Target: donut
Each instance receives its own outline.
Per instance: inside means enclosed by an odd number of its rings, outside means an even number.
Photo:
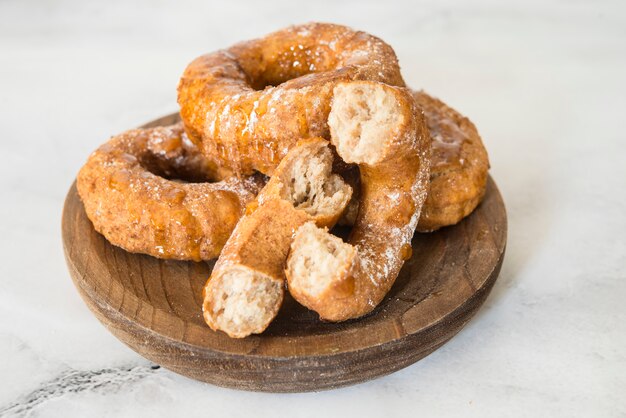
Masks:
[[[291,27],[197,58],[185,69],[178,87],[178,100],[181,116],[190,138],[201,147],[209,160],[220,169],[218,174],[224,177],[234,174],[247,175],[255,170],[270,175],[283,157],[299,138],[318,137],[329,138],[327,121],[333,89],[339,82],[353,80],[373,80],[404,87],[396,55],[390,46],[372,35],[335,24],[310,23]]]
[[[285,279],[284,266],[295,230],[301,225],[309,221],[321,226],[331,227],[339,218],[350,199],[352,190],[338,175],[331,172],[333,157],[328,141],[321,138],[301,140],[283,159],[266,185],[238,223],[223,250],[204,289],[203,315],[206,322],[213,330],[220,330],[235,338],[241,338],[265,330],[277,313],[283,300]]]
[[[244,210],[247,203],[253,200],[263,185],[264,179],[259,175],[210,183],[213,174],[207,162],[198,149],[187,137],[181,123],[167,127],[131,130],[114,137],[95,151],[81,169],[77,177],[77,187],[88,217],[97,231],[113,244],[131,252],[148,254],[159,258],[200,261],[217,257]]]
[[[432,153],[429,192],[417,226],[417,232],[430,232],[445,226],[456,224],[474,210],[482,200],[486,190],[489,162],[487,152],[475,126],[471,121],[441,101],[421,91],[414,91],[413,95],[419,108],[423,111],[432,141],[431,147]]]
[[[328,122],[330,127],[331,141],[340,157],[346,162],[359,164],[361,184],[361,201],[356,221],[347,242],[309,221],[297,229],[286,265],[286,276],[290,293],[300,303],[318,313],[323,320],[341,321],[365,315],[377,306],[392,286],[404,262],[411,254],[411,242],[427,192],[430,160],[430,140],[426,126],[409,90],[367,81],[338,84],[335,88]]]
[[[431,162],[429,189],[416,230],[420,232],[431,232],[445,226],[454,225],[473,212],[481,201],[485,193],[489,164],[488,155],[475,126],[471,121],[439,100],[422,91],[412,91],[418,106],[418,112],[423,113],[431,138]],[[350,226],[354,224],[359,205],[359,189],[353,178],[353,170],[345,173],[354,190],[352,199],[339,223]]]

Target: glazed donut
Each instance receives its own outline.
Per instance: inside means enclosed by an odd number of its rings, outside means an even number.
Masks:
[[[283,300],[285,276],[284,266],[294,232],[301,225],[308,221],[321,226],[331,227],[338,219],[350,199],[352,190],[338,175],[331,172],[333,156],[327,140],[320,138],[302,140],[286,155],[267,184],[239,222],[225,246],[204,289],[203,313],[206,323],[214,330],[221,330],[234,338],[242,338],[253,333],[259,333],[265,330],[277,313]]]
[[[257,39],[237,44],[227,49],[199,57],[186,68],[178,86],[178,98],[182,120],[191,139],[203,148],[204,154],[219,168],[221,176],[250,174],[254,169],[270,176],[278,163],[298,139],[318,136],[329,138],[327,121],[333,89],[338,82],[352,80],[375,80],[398,86],[404,86],[396,56],[392,48],[381,40],[366,33],[331,24],[312,23],[287,28]]]
[[[260,175],[239,179],[235,178],[215,183],[207,183],[213,174],[206,160],[185,134],[181,123],[173,126],[131,130],[114,137],[92,154],[77,176],[77,188],[88,216],[97,231],[105,236],[111,243],[128,251],[147,254],[160,258],[199,261],[217,257],[244,210],[247,203],[255,198],[264,181]],[[190,183],[173,179],[185,179]]]
[[[456,224],[475,209],[481,201],[485,193],[489,163],[487,153],[475,126],[471,121],[439,100],[430,96],[422,91],[414,91],[413,95],[418,105],[418,112],[423,113],[431,138],[431,155],[429,192],[423,206],[417,227],[417,232],[431,232],[445,226]],[[344,174],[354,190],[352,199],[339,223],[343,225],[354,225],[359,205],[359,189],[353,178],[353,172],[348,171]]]
[[[325,320],[340,321],[359,317],[374,309],[392,286],[404,262],[411,254],[411,240],[427,193],[430,143],[426,126],[413,98],[408,90],[379,83],[363,81],[336,85],[328,122],[330,127],[331,141],[340,156],[347,162],[359,164],[361,183],[361,200],[356,222],[346,243],[326,230],[308,222],[297,230],[287,262],[286,273],[289,291],[298,302],[315,311]]]
[[[445,226],[455,224],[468,215],[477,207],[485,194],[489,164],[488,155],[475,126],[471,121],[439,100],[430,96],[422,91],[412,93],[419,107],[423,112],[432,140],[431,151],[432,149],[429,192],[417,226],[417,232],[430,232]]]

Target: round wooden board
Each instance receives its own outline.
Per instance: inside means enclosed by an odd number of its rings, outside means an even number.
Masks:
[[[215,262],[201,263],[162,260],[143,255],[129,253],[108,243],[93,227],[86,215],[74,183],[68,192],[62,218],[63,245],[70,273],[81,296],[98,319],[119,339],[144,357],[182,375],[221,386],[250,390],[278,392],[296,392],[328,389],[358,383],[399,370],[421,359],[441,346],[459,331],[477,311],[488,295],[500,271],[505,251],[507,225],[505,208],[495,183],[489,178],[486,196],[474,213],[458,224],[430,234],[416,234],[413,240],[413,256],[406,263],[389,294],[373,313],[360,319],[342,323],[326,323],[288,297],[276,319],[263,334],[234,340],[219,332],[214,332],[204,324],[201,313],[202,288]],[[144,126],[164,125],[177,121],[177,115],[169,115]]]

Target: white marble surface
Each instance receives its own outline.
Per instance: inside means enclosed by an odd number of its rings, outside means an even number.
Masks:
[[[0,415],[49,417],[88,416],[275,416],[286,411],[292,416],[571,416],[626,417],[626,107],[626,2],[559,1],[397,2],[266,1],[262,2],[150,1],[125,2],[1,0],[0,7],[0,139],[4,155],[0,169],[0,254]],[[211,387],[156,368],[116,340],[91,315],[74,289],[64,263],[60,235],[60,216],[64,195],[88,153],[109,136],[176,109],[174,88],[185,65],[199,54],[291,24],[313,20],[340,22],[377,34],[396,48],[407,82],[441,97],[476,121],[490,153],[493,174],[506,200],[510,222],[508,251],[500,278],[481,312],[457,337],[426,359],[393,375],[349,388],[320,393],[285,395],[249,393]]]

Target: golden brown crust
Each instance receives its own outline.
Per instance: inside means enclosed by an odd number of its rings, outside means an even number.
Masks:
[[[168,127],[132,130],[114,137],[92,154],[77,176],[77,187],[86,211],[96,230],[102,234],[113,244],[132,252],[144,253],[161,258],[199,261],[214,258],[218,255],[243,212],[247,203],[253,199],[264,183],[259,175],[240,180],[235,178],[216,183],[207,183],[212,174],[212,170],[197,149],[187,138],[181,124]],[[187,183],[167,178],[182,178],[200,183]]]
[[[412,92],[419,108],[423,111],[432,141],[431,170],[429,192],[417,228],[417,232],[430,232],[442,227],[455,224],[473,211],[480,202],[485,193],[489,164],[488,155],[475,126],[471,121],[439,100],[430,96],[421,90]]]
[[[237,226],[220,255],[211,275],[211,277],[219,276],[227,268],[234,265],[246,266],[260,273],[282,281],[284,265],[289,249],[290,239],[300,225],[311,219],[304,211],[295,209],[291,203],[281,199],[272,199],[259,206],[249,214],[243,216]]]
[[[312,292],[312,280],[303,280],[299,275],[297,265],[307,265],[301,260],[308,255],[305,248],[296,245],[302,227],[298,232],[290,253],[286,272],[290,291],[296,300],[319,314],[322,319],[340,321],[362,316],[376,307],[392,286],[410,250],[410,244],[426,194],[429,171],[429,138],[426,126],[412,96],[407,90],[383,85],[379,86],[395,99],[396,106],[392,113],[402,116],[402,122],[385,134],[385,145],[374,163],[359,163],[361,182],[361,198],[359,212],[348,243],[342,245],[347,255],[340,266],[331,272],[324,289]],[[331,140],[344,160],[349,161],[338,142],[344,141],[336,131],[338,124],[332,122],[333,114],[328,121],[331,126]],[[321,238],[329,241],[339,239],[319,230]],[[376,89],[376,83],[360,82],[366,88]],[[332,248],[327,253],[335,258],[339,252]],[[333,102],[333,113],[337,104],[337,95]],[[343,86],[339,85],[335,91]]]
[[[333,89],[338,82],[352,80],[373,80],[400,86],[404,85],[393,49],[381,40],[368,34],[333,24],[310,23],[291,27],[272,33],[262,38],[240,43],[228,49],[199,57],[186,68],[178,86],[178,99],[181,109],[181,115],[191,139],[202,146],[205,154],[215,165],[224,168],[220,175],[248,174],[255,170],[270,175],[280,161],[299,138],[318,136],[328,138],[327,118]]]

